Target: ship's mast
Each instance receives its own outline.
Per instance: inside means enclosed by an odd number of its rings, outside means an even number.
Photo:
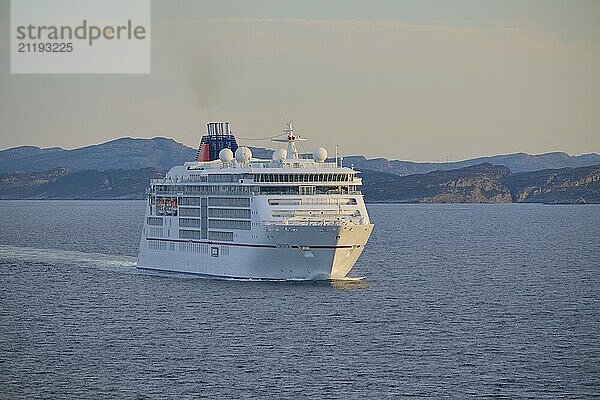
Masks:
[[[288,156],[289,158],[290,154],[292,159],[298,159],[299,157],[298,151],[296,146],[296,142],[305,141],[307,140],[294,133],[295,132],[292,121],[289,121],[283,130],[283,133],[287,135],[285,138],[279,139],[272,139],[272,141],[278,142],[282,142],[287,143],[288,147],[287,150]]]

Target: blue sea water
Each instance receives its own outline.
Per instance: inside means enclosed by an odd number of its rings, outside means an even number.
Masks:
[[[176,275],[145,273],[134,269],[144,205],[139,201],[4,201],[0,205],[0,398],[357,398],[443,397],[462,398],[582,398],[600,396],[600,206],[494,205],[369,205],[369,212],[376,226],[370,241],[351,275],[365,280],[342,282],[253,282],[214,280]]]

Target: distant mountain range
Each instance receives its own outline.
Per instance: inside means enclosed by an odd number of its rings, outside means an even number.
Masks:
[[[600,164],[600,154],[592,153],[576,156],[571,156],[563,152],[552,152],[543,154],[535,155],[524,153],[518,153],[475,158],[462,161],[433,163],[425,162],[416,162],[393,160],[388,160],[384,158],[367,159],[362,156],[349,156],[344,158],[344,165],[354,165],[358,170],[367,169],[391,173],[397,175],[421,174],[433,171],[457,169],[486,163],[494,165],[502,165],[507,167],[514,173],[550,169],[556,169],[568,167],[581,167]]]
[[[600,155],[594,153],[578,156],[556,152],[537,155],[521,153],[478,158],[458,162],[438,163],[420,163],[379,158],[370,160],[362,156],[349,156],[344,158],[344,165],[352,165],[362,172],[364,198],[369,202],[440,203],[474,202],[481,203],[516,202],[573,203],[600,203]],[[0,199],[142,199],[150,178],[161,177],[171,167],[194,159],[196,150],[170,139],[161,138],[147,139],[120,138],[106,143],[69,150],[56,147],[44,149],[32,146],[24,146],[0,151]],[[269,158],[273,150],[253,147],[254,157]]]
[[[587,167],[554,169],[513,174],[507,167],[485,163],[460,169],[402,176],[377,171],[363,170],[361,175],[364,181],[362,189],[367,202],[404,203],[486,203],[539,202],[556,204],[589,203],[600,203],[600,165]],[[59,167],[51,170],[38,172],[17,172],[0,174],[0,199],[142,199],[150,179],[163,177],[166,171],[153,168],[144,168],[128,170],[116,169],[102,171],[88,170],[69,172],[67,168]]]
[[[64,166],[72,172],[88,169],[99,170],[153,168],[167,170],[171,167],[194,159],[197,150],[168,138],[137,139],[126,137],[99,144],[68,150],[57,147],[45,148],[30,146],[17,147],[0,151],[0,172],[35,171],[42,171]],[[571,156],[563,152],[554,152],[537,155],[519,153],[476,158],[457,162],[433,163],[390,160],[383,158],[368,159],[363,156],[348,156],[344,158],[344,165],[353,165],[360,170],[366,169],[399,175],[420,174],[438,170],[451,170],[486,163],[506,166],[514,173],[547,169],[555,169],[569,167],[579,167],[600,164],[600,154],[593,153],[577,156]],[[254,156],[260,158],[269,158],[273,150],[263,148],[251,147]]]
[[[101,171],[97,170],[87,170],[72,172],[62,166],[47,171],[25,172],[17,172],[0,174],[0,199],[143,199],[150,180],[164,177],[164,171],[153,168],[144,168],[128,170],[114,169]]]
[[[166,170],[174,166],[194,159],[196,153],[194,149],[173,140],[159,137],[160,138],[146,139],[122,138],[99,144],[68,150],[56,147],[45,149],[32,146],[18,147],[0,151],[0,172],[35,171],[48,170],[59,167],[65,167],[72,172],[90,169],[98,170],[123,169],[156,168]]]

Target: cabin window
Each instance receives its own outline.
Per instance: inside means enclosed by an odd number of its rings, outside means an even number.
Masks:
[[[210,240],[221,241],[233,241],[233,232],[210,231],[209,234],[209,238]]]
[[[200,206],[200,197],[183,197],[179,198],[179,204],[185,206]]]
[[[269,205],[300,205],[301,203],[301,199],[269,199],[268,202]]]
[[[209,197],[209,205],[212,207],[240,207],[250,208],[250,198],[228,197]]]
[[[161,217],[148,217],[147,220],[148,225],[161,226],[163,225],[163,218]]]
[[[302,195],[313,195],[315,192],[315,187],[313,186],[300,186],[299,189],[299,194]]]
[[[198,208],[185,208],[181,207],[180,209],[179,207],[179,215],[183,217],[198,217],[198,219],[201,215],[200,209]]]
[[[220,208],[209,208],[209,216],[212,218],[231,218],[246,219],[250,219],[251,217],[250,213],[250,209],[242,209]]]
[[[184,239],[201,239],[201,232],[197,230],[180,229],[179,232],[179,238]]]
[[[251,230],[251,225],[250,221],[246,220],[238,220],[216,219],[209,219],[209,228],[225,229],[242,230]]]
[[[187,227],[200,228],[201,226],[201,221],[200,219],[188,218],[179,218],[179,226],[182,227]]]

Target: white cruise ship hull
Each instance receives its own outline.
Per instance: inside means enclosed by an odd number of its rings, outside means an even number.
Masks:
[[[273,152],[271,159],[255,159],[247,146],[238,147],[228,122],[211,122],[206,125],[208,134],[202,137],[196,160],[172,167],[163,179],[152,179],[147,194],[147,200],[138,258],[138,268],[226,278],[282,280],[324,280],[345,278],[360,256],[373,229],[359,188],[363,181],[353,168],[345,167],[336,155],[335,162],[327,161],[327,151],[320,147],[313,152],[313,158],[301,158],[295,144],[305,140],[294,133],[291,121],[284,130],[285,137],[273,141],[287,143],[288,150],[280,149]]]
[[[373,224],[336,226],[270,225],[266,227],[264,235],[259,236],[261,240],[255,243],[237,243],[197,240],[143,237],[141,241],[137,267],[143,269],[194,274],[211,277],[250,279],[287,280],[317,280],[344,279],[361,254],[373,228]]]

